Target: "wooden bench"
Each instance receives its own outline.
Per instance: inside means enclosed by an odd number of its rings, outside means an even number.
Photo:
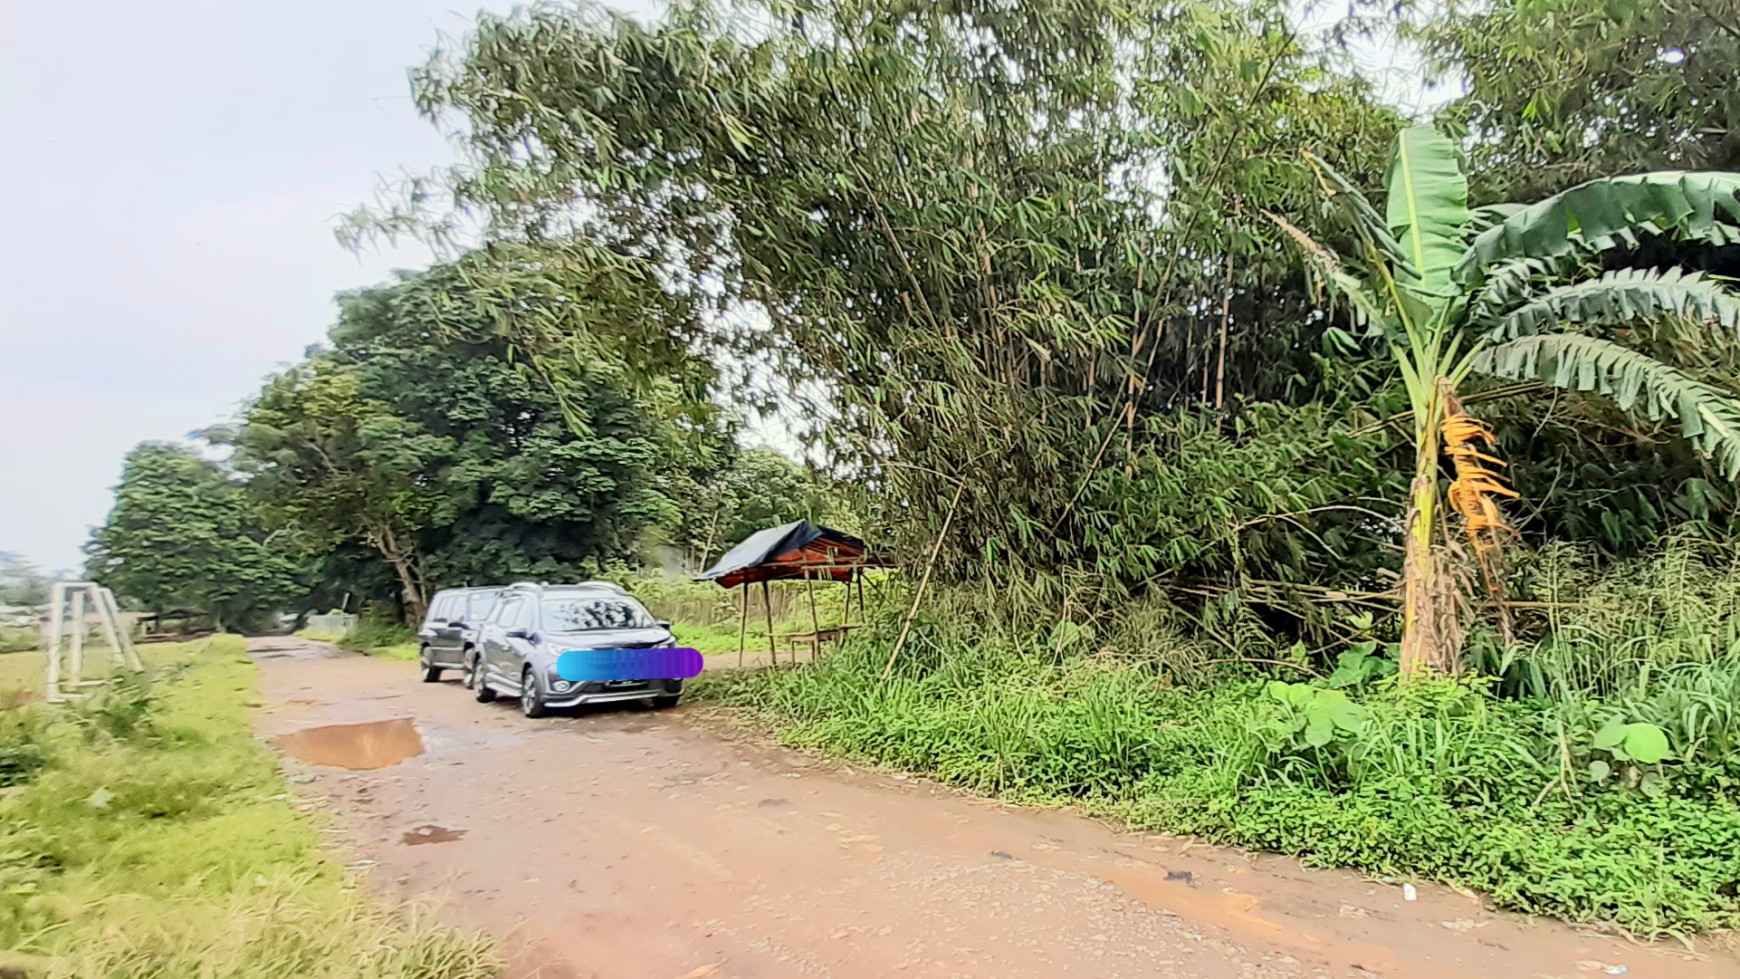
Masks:
[[[844,638],[851,629],[857,628],[859,624],[845,624],[811,631],[780,634],[780,638],[786,640],[791,647],[794,655],[799,643],[810,645],[813,660],[818,658],[821,644],[825,642],[837,642]]]

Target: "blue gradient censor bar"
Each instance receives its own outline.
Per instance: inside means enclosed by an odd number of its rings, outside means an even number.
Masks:
[[[557,658],[556,671],[559,678],[572,682],[667,679],[695,677],[703,670],[703,657],[694,648],[645,648],[641,649],[601,649],[564,651]]]

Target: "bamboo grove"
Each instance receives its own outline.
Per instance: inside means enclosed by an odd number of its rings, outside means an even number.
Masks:
[[[1525,91],[1546,70],[1610,84],[1596,58],[1649,60],[1670,44],[1710,93],[1732,93],[1733,71],[1710,73],[1697,18],[1640,4],[1617,13],[1637,45],[1541,47],[1510,9],[1419,11],[1406,28],[1431,67],[1485,87],[1422,127],[1384,99],[1331,35],[1307,30],[1280,2],[1035,1],[677,3],[648,23],[593,6],[549,5],[479,21],[412,75],[419,110],[455,136],[462,163],[407,184],[346,222],[347,239],[406,232],[449,241],[481,228],[482,246],[467,257],[474,290],[533,275],[576,298],[530,311],[508,303],[492,314],[561,391],[572,345],[660,351],[675,386],[744,409],[773,409],[804,432],[814,456],[862,491],[864,519],[897,554],[924,555],[939,534],[938,575],[1003,603],[1069,620],[1156,601],[1191,617],[1236,652],[1410,634],[1403,662],[1453,666],[1464,627],[1511,630],[1504,552],[1573,540],[1615,557],[1644,551],[1669,530],[1728,535],[1740,414],[1733,405],[1736,301],[1720,277],[1737,269],[1737,176],[1636,174],[1720,163],[1680,103],[1643,137],[1608,144],[1581,139],[1604,123],[1565,88],[1554,105],[1530,104]],[[1655,88],[1611,98],[1663,99]]]

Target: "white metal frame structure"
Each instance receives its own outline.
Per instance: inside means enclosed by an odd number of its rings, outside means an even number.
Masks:
[[[48,700],[62,700],[78,696],[80,687],[101,684],[102,680],[84,681],[82,677],[84,640],[87,630],[85,618],[87,600],[96,615],[105,640],[111,648],[116,665],[141,673],[144,667],[137,650],[130,637],[121,626],[118,607],[111,590],[92,582],[56,582],[52,584],[48,608],[45,695]],[[62,679],[62,639],[68,639],[66,681]]]

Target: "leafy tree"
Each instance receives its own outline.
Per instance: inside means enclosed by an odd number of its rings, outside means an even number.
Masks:
[[[1704,348],[1730,344],[1740,327],[1740,297],[1718,281],[1673,267],[1601,269],[1594,260],[1650,237],[1698,241],[1735,232],[1740,221],[1740,173],[1662,173],[1595,180],[1530,205],[1496,205],[1470,212],[1457,147],[1427,125],[1402,132],[1388,172],[1386,210],[1382,215],[1347,178],[1320,162],[1328,194],[1348,216],[1361,245],[1350,257],[1358,274],[1281,217],[1275,220],[1298,240],[1332,289],[1346,299],[1374,345],[1387,351],[1402,375],[1411,402],[1414,456],[1404,556],[1402,671],[1455,667],[1460,643],[1456,587],[1445,561],[1440,465],[1447,452],[1456,466],[1448,500],[1462,516],[1476,556],[1492,561],[1505,526],[1493,497],[1514,494],[1491,467],[1499,461],[1481,450],[1493,442],[1490,430],[1465,412],[1456,390],[1473,371],[1608,396],[1623,410],[1677,421],[1685,438],[1715,460],[1730,480],[1740,477],[1740,399],[1653,355],[1675,347]],[[1650,337],[1672,340],[1648,351]]]
[[[675,535],[690,557],[687,563],[697,570],[754,532],[802,518],[852,532],[858,530],[840,487],[824,474],[794,462],[771,448],[754,448],[743,451],[701,481],[689,480],[687,485],[672,485],[665,491],[683,503],[681,521]]]
[[[1456,0],[1431,10],[1416,32],[1441,71],[1464,76],[1470,93],[1450,107],[1446,115],[1469,130],[1478,200],[1532,199],[1605,175],[1663,169],[1740,171],[1740,4],[1733,0],[1502,0],[1474,3]]]
[[[386,403],[364,396],[356,371],[333,357],[318,355],[269,380],[234,436],[239,467],[249,475],[249,488],[276,540],[311,558],[352,539],[370,546],[393,568],[407,614],[420,618],[427,602],[428,588],[419,533],[442,516],[446,499],[422,477],[426,470],[452,453],[452,442],[424,431],[394,413]]]
[[[296,594],[293,565],[264,540],[263,532],[250,520],[250,508],[240,485],[223,468],[182,445],[149,441],[136,447],[126,459],[113,510],[87,546],[88,576],[148,609],[194,608],[212,612],[221,628],[247,628],[256,624],[263,614],[285,606]]]
[[[561,363],[537,368],[515,360],[507,335],[544,305],[564,305],[545,285],[497,291],[512,282],[493,262],[460,261],[342,297],[339,320],[330,333],[331,348],[268,384],[236,437],[256,495],[284,533],[310,555],[329,554],[349,541],[367,546],[392,568],[406,614],[417,617],[435,586],[585,574],[608,562],[638,559],[644,538],[680,521],[680,507],[659,488],[666,475],[711,466],[719,441],[710,409],[687,402],[665,374],[647,378],[641,371],[658,369],[644,350],[631,356],[595,345],[564,347]]]
[[[0,551],[0,604],[17,606],[40,605],[48,601],[50,581],[37,567],[15,552]]]

